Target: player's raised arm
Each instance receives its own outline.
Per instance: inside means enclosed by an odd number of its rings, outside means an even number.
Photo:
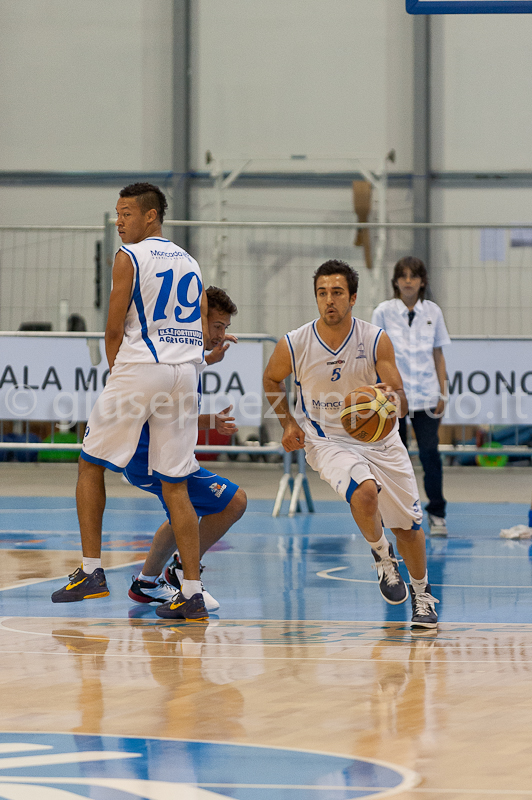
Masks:
[[[292,365],[286,340],[282,338],[277,344],[264,373],[263,382],[266,398],[275,412],[283,429],[282,443],[285,450],[289,452],[303,448],[305,435],[290,412],[284,381],[292,372]]]
[[[392,402],[396,403],[398,407],[398,417],[404,417],[408,412],[408,405],[401,377],[396,365],[395,359],[395,355],[392,343],[387,333],[383,331],[378,341],[376,357],[376,369],[381,381],[380,387]]]
[[[112,276],[112,287],[110,295],[108,316],[105,333],[105,347],[109,368],[111,371],[123,338],[125,319],[130,301],[134,272],[131,260],[125,252],[119,251],[115,258]]]

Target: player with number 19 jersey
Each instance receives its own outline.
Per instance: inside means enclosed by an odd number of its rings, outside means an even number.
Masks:
[[[197,261],[184,250],[166,238],[150,237],[137,243],[123,245],[120,249],[131,258],[134,272],[131,300],[125,320],[124,337],[116,358],[116,364],[134,363],[150,363],[181,364],[189,362],[200,364],[203,360],[203,339],[200,308],[202,289],[201,272]]]

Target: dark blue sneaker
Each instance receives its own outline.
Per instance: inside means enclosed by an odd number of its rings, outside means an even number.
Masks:
[[[92,574],[86,574],[80,566],[74,573],[69,576],[69,584],[53,593],[51,599],[55,603],[80,601],[86,599],[91,599],[105,597],[110,594],[107,585],[104,570],[100,568],[96,569]]]
[[[384,599],[391,604],[400,604],[405,602],[408,596],[408,589],[401,576],[398,567],[398,561],[395,556],[393,546],[390,542],[389,547],[389,555],[381,558],[375,550],[371,551],[376,563],[372,566],[377,570],[380,592]]]
[[[183,580],[183,568],[181,563],[175,554],[172,561],[165,570],[164,578],[167,584],[174,586],[176,590],[180,590]],[[219,602],[207,591],[202,582],[202,590],[205,606],[208,611],[216,611],[220,606]],[[200,577],[203,572],[204,568],[200,561]]]
[[[437,626],[438,616],[435,610],[435,604],[440,602],[431,595],[431,588],[430,584],[426,584],[424,591],[416,594],[411,585],[409,586],[412,604],[412,613],[411,624],[412,628],[434,628]]]
[[[187,600],[179,590],[175,595],[172,600],[160,605],[156,609],[156,614],[160,617],[168,619],[203,620],[208,620],[208,613],[201,593],[197,593]]]

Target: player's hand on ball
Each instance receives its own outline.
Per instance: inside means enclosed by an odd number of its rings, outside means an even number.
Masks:
[[[392,386],[383,383],[379,383],[374,386],[381,390],[387,399],[395,405],[397,409],[397,415],[399,418],[402,416],[401,411],[401,400],[400,396],[396,393]]]

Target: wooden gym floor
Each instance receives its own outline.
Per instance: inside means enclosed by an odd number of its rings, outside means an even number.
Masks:
[[[152,606],[136,606],[127,599],[127,589],[162,518],[157,501],[108,475],[108,507],[104,521],[104,563],[111,591],[110,598],[58,606],[49,597],[79,561],[79,542],[74,503],[75,465],[0,464],[0,797],[9,800],[67,800],[75,798],[176,800],[345,800],[394,796],[401,800],[532,799],[532,556],[530,540],[501,540],[500,529],[526,522],[532,484],[530,468],[446,468],[449,534],[448,539],[428,539],[429,571],[441,621],[438,632],[416,633],[409,629],[410,605],[388,606],[380,599],[368,546],[352,523],[347,507],[310,475],[317,513],[272,519],[270,515],[280,472],[273,464],[208,464],[242,485],[250,499],[248,512],[205,559],[204,583],[221,605],[206,625],[159,620]]]

